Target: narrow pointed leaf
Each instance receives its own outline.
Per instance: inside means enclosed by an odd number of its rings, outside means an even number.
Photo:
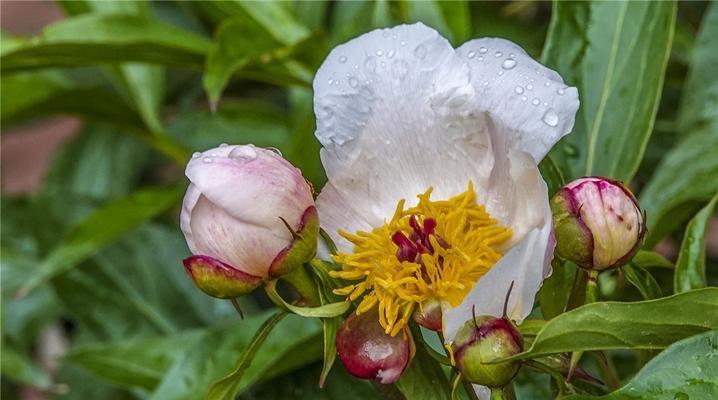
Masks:
[[[705,287],[707,284],[705,266],[705,256],[706,244],[705,237],[708,223],[713,214],[713,211],[718,200],[718,194],[716,194],[708,205],[707,205],[691,220],[687,226],[676,265],[674,277],[674,292],[678,293],[693,289]]]

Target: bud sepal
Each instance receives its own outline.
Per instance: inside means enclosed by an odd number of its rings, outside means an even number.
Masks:
[[[283,220],[293,239],[291,243],[279,252],[272,262],[269,269],[269,277],[276,278],[285,275],[293,271],[299,266],[312,260],[316,254],[317,244],[320,227],[318,213],[315,206],[310,206],[305,210],[300,219],[297,229],[295,230]]]
[[[262,278],[248,274],[240,270],[212,257],[201,255],[194,255],[183,260],[185,270],[197,287],[205,293],[213,297],[224,299],[232,299],[247,294],[251,292],[261,285]]]

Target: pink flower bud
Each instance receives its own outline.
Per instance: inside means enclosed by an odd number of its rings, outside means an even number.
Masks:
[[[482,316],[466,322],[459,330],[451,346],[456,366],[461,372],[465,379],[472,383],[494,388],[504,387],[516,374],[521,366],[520,361],[513,361],[491,364],[491,362],[518,354],[523,350],[523,340],[519,332],[507,318],[497,318],[489,316]]]
[[[379,323],[378,313],[375,309],[359,315],[352,313],[344,322],[336,336],[336,345],[339,357],[349,373],[356,377],[366,379],[378,379],[381,384],[388,384],[397,381],[403,372],[408,366],[414,354],[414,345],[413,340],[409,332],[405,330],[393,337],[387,334]]]
[[[316,251],[316,239],[319,228],[318,219],[311,188],[298,170],[275,151],[248,145],[222,146],[195,154],[187,165],[186,174],[191,182],[185,196],[180,219],[181,227],[190,250],[195,255],[214,259],[218,262],[199,264],[190,261],[188,271],[195,279],[202,274],[210,276],[231,267],[247,276],[264,279],[280,276],[311,259]],[[226,280],[240,275],[233,272],[223,275]]]
[[[636,199],[627,187],[616,181],[600,177],[589,177],[576,180],[568,184],[554,196],[551,202],[557,242],[556,251],[559,256],[575,263],[583,268],[601,270],[619,266],[630,260],[639,248],[646,233],[645,216],[641,211]]]

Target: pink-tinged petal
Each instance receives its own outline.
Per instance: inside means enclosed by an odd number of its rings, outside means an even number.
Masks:
[[[285,229],[279,217],[283,218],[291,225],[296,226],[302,214],[307,207],[314,205],[311,188],[302,176],[300,171],[272,150],[248,145],[244,146],[225,146],[203,152],[188,163],[186,170],[186,175],[199,191],[213,203],[238,220],[248,224],[266,227],[276,231]]]
[[[199,200],[201,193],[192,183],[190,183],[185,194],[180,214],[180,227],[183,233],[188,246],[192,253],[196,253],[196,247],[194,244],[194,238],[192,234],[191,221],[192,212],[194,208]]]
[[[196,255],[188,258],[183,261],[185,270],[199,288],[208,295],[218,298],[235,298],[248,293],[257,288],[262,282],[261,278],[247,274],[229,265],[209,256],[200,255]]]
[[[282,229],[275,231],[260,225],[248,224],[225,212],[223,208],[217,206],[202,195],[193,209],[190,223],[194,246],[193,253],[208,255],[237,268],[251,275],[267,278],[270,266],[275,257],[293,240],[291,234],[283,224]]]

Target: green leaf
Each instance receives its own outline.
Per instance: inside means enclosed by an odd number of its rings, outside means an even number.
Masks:
[[[610,400],[625,400],[642,399],[665,400],[709,399],[718,397],[718,375],[716,371],[716,360],[718,356],[718,331],[712,331],[685,339],[673,344],[645,365],[625,386],[614,392],[604,396],[597,397],[582,395],[568,396],[565,400],[589,400],[593,399]]]
[[[634,349],[661,349],[680,339],[712,329],[718,329],[718,315],[715,311],[718,306],[718,288],[706,288],[687,292],[660,299],[630,303],[614,302],[592,303],[560,315],[548,322],[536,337],[531,347],[513,358],[524,359],[565,352],[629,348]]]
[[[343,319],[339,317],[333,318],[326,318],[322,320],[323,328],[323,353],[324,357],[323,362],[323,366],[319,380],[319,386],[324,387],[327,378],[336,359],[337,354],[336,345],[336,335],[343,322]]]
[[[58,246],[57,245],[37,268],[36,273],[32,275],[19,291],[19,295],[23,295],[50,279],[69,270],[95,253],[103,247],[112,242],[142,223],[175,205],[183,192],[177,188],[148,188],[137,192],[127,197],[110,202],[96,211],[69,232]]]
[[[683,90],[682,101],[679,118],[679,132],[681,139],[662,159],[640,196],[640,202],[648,214],[648,235],[645,246],[649,248],[653,246],[668,233],[681,226],[684,222],[692,217],[697,210],[711,199],[718,190],[718,143],[718,77],[715,72],[718,68],[718,5],[712,3],[706,11],[701,31],[696,42],[691,62],[691,67]]]
[[[662,293],[659,285],[653,276],[649,272],[633,263],[629,263],[621,268],[628,282],[638,289],[644,299],[648,300],[662,297]]]
[[[231,400],[235,399],[240,389],[240,385],[243,374],[248,369],[257,353],[274,327],[286,316],[286,312],[280,311],[275,314],[264,323],[259,329],[253,338],[247,349],[246,349],[233,372],[213,384],[209,389],[205,398],[209,400]]]
[[[124,62],[143,62],[175,66],[197,68],[202,66],[205,53],[211,44],[206,38],[185,30],[157,20],[138,16],[107,14],[85,14],[58,22],[47,27],[37,40],[29,41],[26,45],[5,53],[0,57],[2,73],[38,68],[94,65],[103,63]]]
[[[12,381],[21,384],[29,385],[42,390],[50,389],[51,383],[50,377],[42,370],[38,366],[34,365],[30,359],[13,348],[6,343],[2,344],[3,349],[0,355],[0,362],[3,378],[7,377]]]
[[[163,131],[163,127],[161,115],[162,102],[164,93],[164,82],[165,72],[162,67],[152,65],[133,63],[127,63],[114,67],[107,68],[110,74],[115,76],[121,89],[128,96],[147,127],[150,131],[158,133]]]
[[[705,266],[705,257],[706,243],[705,239],[708,223],[713,214],[713,211],[718,200],[718,193],[696,216],[694,216],[687,226],[676,265],[674,276],[674,293],[684,292],[693,289],[701,288],[707,286]]]
[[[565,138],[553,153],[570,178],[588,175],[603,175],[629,182],[637,170],[652,130],[662,88],[665,69],[670,51],[677,8],[675,2],[597,2],[556,2],[543,56],[545,63],[559,72],[567,83],[577,86],[581,102],[573,132]]]
[[[651,268],[655,267],[660,268],[673,269],[674,267],[672,262],[660,254],[655,252],[643,250],[639,250],[633,258],[631,262],[637,266],[643,268]]]
[[[543,315],[545,319],[551,319],[565,311],[574,282],[577,268],[573,263],[562,262],[555,258],[552,264],[552,275],[545,279],[539,292],[539,301]]]
[[[539,164],[539,170],[548,187],[548,192],[549,198],[553,197],[566,183],[563,174],[553,158],[548,154]]]
[[[417,330],[413,335],[416,347],[416,353],[408,368],[403,373],[401,377],[395,384],[401,393],[405,396],[407,400],[449,400],[451,391],[449,382],[444,372],[439,364],[428,354],[424,344],[421,332]]]

